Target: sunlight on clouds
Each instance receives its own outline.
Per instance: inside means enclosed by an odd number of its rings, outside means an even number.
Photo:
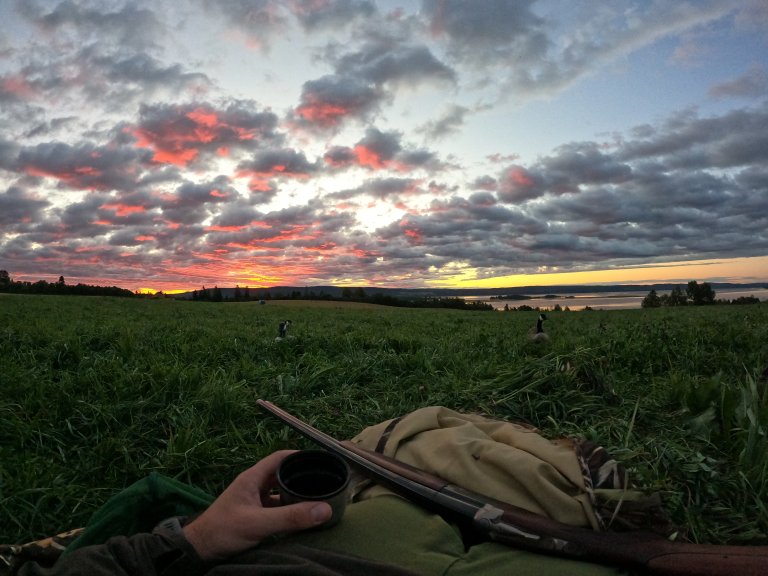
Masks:
[[[764,45],[762,30],[737,25],[748,13],[736,3],[637,3],[636,10],[559,2],[490,2],[484,11],[467,2],[233,2],[141,3],[141,10],[116,9],[109,3],[48,0],[5,11],[7,39],[0,39],[0,212],[0,268],[29,277],[50,275],[165,290],[217,285],[307,285],[500,286],[539,283],[605,283],[700,279],[748,282],[766,279],[766,227],[765,66],[753,61]],[[705,46],[713,57],[696,69],[670,66],[674,47],[704,48],[703,23],[721,42]],[[735,260],[704,260],[714,256],[743,257]]]

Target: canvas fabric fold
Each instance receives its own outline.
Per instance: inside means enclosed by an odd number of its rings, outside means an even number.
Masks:
[[[556,441],[548,440],[531,427],[521,424],[490,419],[479,415],[460,413],[441,406],[434,406],[417,410],[402,417],[366,428],[351,441],[362,447],[376,451],[426,471],[464,488],[570,525],[601,529],[602,523],[596,514],[582,467],[570,440]],[[386,491],[384,487],[363,483],[352,497],[357,500],[373,497]]]

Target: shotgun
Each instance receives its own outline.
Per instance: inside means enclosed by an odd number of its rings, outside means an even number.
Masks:
[[[462,525],[491,540],[514,547],[596,563],[623,567],[643,574],[665,576],[768,576],[768,546],[724,546],[673,542],[651,532],[597,532],[589,529],[567,525],[509,504],[455,486],[438,477],[379,453],[362,448],[349,441],[339,441],[295,417],[270,402],[259,399],[258,405],[325,449],[341,457],[371,479],[407,499]]]

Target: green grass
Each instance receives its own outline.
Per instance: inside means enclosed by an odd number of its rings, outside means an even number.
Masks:
[[[304,440],[254,406],[255,398],[267,398],[338,438],[349,438],[364,427],[426,405],[440,405],[533,424],[549,436],[580,435],[601,442],[627,466],[635,483],[660,492],[675,521],[687,525],[694,540],[705,542],[768,542],[768,385],[760,376],[768,364],[768,305],[550,313],[546,328],[552,339],[544,346],[528,342],[526,332],[535,322],[536,313],[349,307],[244,303],[213,303],[58,296],[0,296],[0,542],[21,542],[82,525],[109,496],[155,470],[217,493],[250,463],[278,448],[307,446]],[[292,339],[275,342],[279,320],[293,319]]]

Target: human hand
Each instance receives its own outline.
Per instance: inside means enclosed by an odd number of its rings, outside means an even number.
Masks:
[[[331,519],[332,511],[330,506],[323,502],[305,502],[282,506],[277,495],[270,495],[270,490],[276,486],[276,471],[282,459],[294,451],[285,450],[273,453],[239,475],[203,513],[183,528],[185,536],[203,560],[221,560],[254,546],[270,535],[301,530],[318,526]]]

